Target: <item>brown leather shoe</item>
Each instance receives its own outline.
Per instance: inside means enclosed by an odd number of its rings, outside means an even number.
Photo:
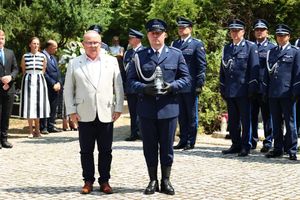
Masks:
[[[112,194],[113,193],[112,189],[109,184],[108,182],[104,182],[106,183],[102,183],[100,186],[100,191],[105,193],[108,194]]]
[[[81,194],[87,194],[91,193],[92,190],[93,192],[93,183],[86,181],[84,185],[81,190]]]

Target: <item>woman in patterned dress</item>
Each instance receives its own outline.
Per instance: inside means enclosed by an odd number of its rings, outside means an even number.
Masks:
[[[30,52],[23,55],[21,65],[23,76],[22,83],[21,96],[20,117],[28,119],[29,129],[29,137],[41,137],[40,131],[39,120],[41,118],[49,118],[50,108],[48,96],[47,84],[44,75],[46,68],[46,63],[47,61],[45,55],[39,51],[40,43],[39,38],[33,37],[30,41],[29,48],[30,46]],[[33,131],[33,120],[35,124],[35,131]]]

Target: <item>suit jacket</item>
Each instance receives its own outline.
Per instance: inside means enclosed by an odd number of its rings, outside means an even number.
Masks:
[[[70,61],[68,65],[64,87],[64,96],[66,108],[66,112],[68,115],[74,113],[79,114],[81,122],[87,122],[95,120],[97,114],[100,121],[104,123],[112,122],[112,116],[114,112],[122,112],[123,106],[124,95],[121,76],[118,65],[117,59],[107,54],[100,54],[101,65],[99,81],[97,85],[94,85],[88,72],[86,64],[87,59],[86,54],[77,57]],[[95,76],[99,76],[97,73]]]
[[[4,66],[0,61],[0,77],[8,75],[11,75],[12,79],[10,83],[9,84],[10,88],[8,90],[4,91],[2,87],[3,87],[3,83],[1,81],[0,86],[0,93],[6,93],[4,92],[11,93],[15,93],[15,88],[14,81],[18,73],[18,67],[14,52],[12,50],[5,48],[4,49],[4,57],[5,61],[4,62]]]
[[[190,37],[182,44],[180,39],[174,41],[171,45],[172,46],[177,48],[181,50],[185,59],[187,65],[189,69],[189,71],[191,78],[191,86],[186,88],[180,92],[195,92],[196,88],[202,88],[205,82],[205,75],[207,63],[206,60],[206,55],[204,47],[204,45],[201,41],[194,38]]]
[[[271,69],[274,65],[275,66],[274,70],[270,72],[266,69],[264,80],[264,92],[268,97],[273,98],[289,98],[293,96],[300,97],[300,50],[290,44],[283,50],[281,52],[278,46],[268,51],[269,55],[267,61]],[[273,64],[277,63],[277,67]]]
[[[50,60],[49,55],[49,54],[45,52],[45,50],[41,53],[44,53],[46,55],[47,61],[47,65],[46,69],[45,76],[47,83],[48,87],[48,91],[53,92],[55,92],[53,88],[54,84],[58,83],[62,84],[61,75],[56,58],[53,55],[53,62]]]
[[[131,87],[138,95],[137,111],[138,115],[146,118],[155,119],[165,119],[170,118],[177,117],[179,113],[179,107],[177,97],[177,93],[186,87],[190,86],[190,78],[188,68],[185,61],[181,51],[175,48],[171,47],[164,46],[164,47],[158,60],[157,57],[151,48],[146,48],[136,53],[133,62],[131,62],[128,71],[127,77],[127,81],[128,87]],[[154,72],[157,66],[160,66],[163,76],[164,82],[171,83],[172,92],[166,95],[162,95],[152,96],[143,94],[143,90],[145,86],[145,84],[149,84],[150,82],[144,80],[141,76],[137,71],[138,64],[140,65],[142,73],[145,77],[149,78]]]
[[[246,97],[253,94],[258,92],[258,86],[259,64],[259,60],[257,48],[255,44],[251,42],[246,40],[242,40],[239,45],[235,49],[233,43],[225,45],[223,51],[223,55],[220,70],[220,89],[222,96],[229,98],[238,97]]]

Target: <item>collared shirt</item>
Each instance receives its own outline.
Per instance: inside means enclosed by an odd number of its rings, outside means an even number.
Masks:
[[[267,38],[265,38],[263,42],[260,42],[256,41],[257,46],[262,46],[267,40]]]
[[[191,34],[189,34],[189,36],[183,39],[182,37],[181,40],[182,41],[184,41],[181,43],[185,43],[191,36]]]
[[[289,42],[283,46],[279,46],[279,48],[282,47],[282,50],[286,49],[286,48],[290,43]]]
[[[157,50],[151,47],[154,52],[154,53],[158,51],[159,55],[160,56],[165,45],[164,45],[159,49]]]
[[[99,79],[100,75],[101,63],[100,55],[95,59],[93,60],[86,55],[86,64],[87,70],[89,74],[90,79],[94,86],[97,86],[98,84]]]
[[[132,49],[136,52],[142,45],[140,42],[137,46],[138,47],[136,47]]]
[[[237,44],[233,43],[231,43],[235,46],[239,46],[240,44],[244,39],[243,37]]]

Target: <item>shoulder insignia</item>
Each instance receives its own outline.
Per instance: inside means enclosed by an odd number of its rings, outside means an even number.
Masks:
[[[169,50],[170,49],[177,51],[177,52],[181,52],[181,50],[171,46],[169,46]]]

